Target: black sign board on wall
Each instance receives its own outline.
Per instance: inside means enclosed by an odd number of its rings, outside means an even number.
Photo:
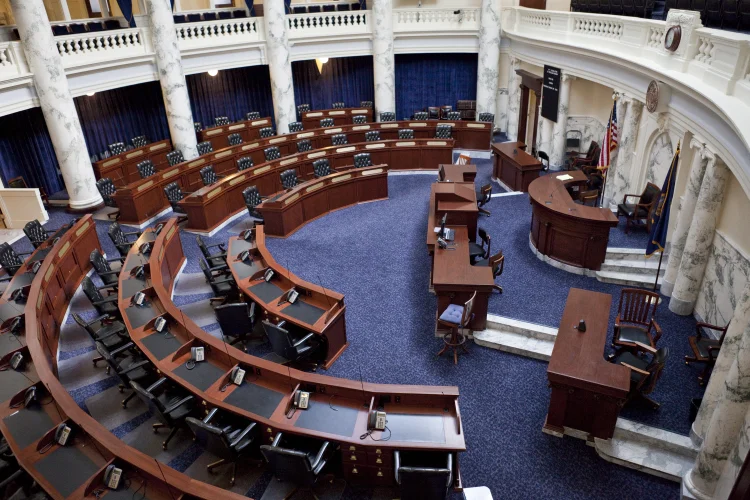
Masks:
[[[544,67],[543,90],[542,106],[541,115],[545,118],[557,123],[558,116],[559,98],[559,93],[561,69],[545,65]]]

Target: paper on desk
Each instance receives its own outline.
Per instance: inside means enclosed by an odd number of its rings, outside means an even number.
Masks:
[[[574,179],[573,178],[571,175],[567,174],[562,174],[564,175],[560,175],[556,176],[557,179],[562,181]]]

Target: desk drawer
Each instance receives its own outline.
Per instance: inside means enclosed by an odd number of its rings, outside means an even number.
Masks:
[[[347,451],[344,449],[342,449],[342,460],[345,462],[349,462],[364,465],[368,463],[367,458],[367,454],[363,451]]]
[[[370,467],[370,480],[371,484],[375,485],[384,486],[389,486],[393,484],[394,480],[394,470],[389,467]]]
[[[379,467],[390,467],[392,463],[392,452],[383,451],[383,453],[369,452],[367,454],[367,461],[368,465]]]
[[[369,483],[371,480],[371,472],[368,467],[361,464],[348,462],[343,462],[342,467],[345,479],[349,482],[358,484],[365,483]]]
[[[264,443],[271,444],[276,436],[276,431],[272,428],[267,426],[263,428],[263,432],[264,436],[262,440]]]

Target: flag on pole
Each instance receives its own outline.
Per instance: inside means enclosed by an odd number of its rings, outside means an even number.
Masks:
[[[614,151],[618,144],[617,110],[616,109],[617,101],[613,100],[613,106],[600,151],[600,155],[598,165],[599,170],[605,171],[609,168],[611,159],[611,152]]]
[[[674,186],[676,182],[677,166],[679,161],[680,147],[679,142],[655,208],[651,217],[651,231],[645,254],[649,256],[656,252],[663,252],[666,242],[670,212],[674,191]]]

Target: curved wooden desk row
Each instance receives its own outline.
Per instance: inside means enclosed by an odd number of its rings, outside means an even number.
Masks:
[[[166,466],[158,464],[154,459],[124,444],[78,405],[57,378],[57,351],[59,329],[73,294],[90,267],[89,252],[100,247],[93,218],[88,215],[80,220],[51,247],[39,247],[32,257],[43,261],[30,286],[24,310],[24,332],[18,336],[25,338],[25,345],[16,348],[27,360],[21,371],[8,369],[0,373],[0,429],[19,463],[50,496],[56,499],[96,498],[109,491],[104,487],[103,478],[107,465],[114,464],[123,470],[126,486],[120,489],[131,496],[139,486],[146,497],[163,500],[190,497],[208,499],[241,497],[192,479]],[[66,446],[59,446],[54,438],[57,425],[64,422],[73,430]],[[36,386],[37,403],[24,408],[26,389]],[[8,347],[11,333],[0,335],[0,344]],[[9,351],[2,362],[5,367],[13,351]]]
[[[327,118],[333,118],[335,127],[347,124],[353,124],[353,117],[361,115],[366,116],[366,122],[373,122],[373,109],[360,107],[358,108],[342,108],[334,109],[314,110],[309,112],[303,113],[301,119],[304,129],[315,129],[320,127],[320,120]]]
[[[256,208],[264,218],[264,231],[266,236],[287,237],[307,223],[330,212],[356,204],[379,200],[388,199],[388,188],[387,165],[379,165],[370,168],[350,169],[318,179],[314,179],[300,184],[279,196],[264,202]]]
[[[126,269],[147,261],[151,276],[143,283],[148,302],[146,308],[135,310],[129,299],[121,294],[129,277],[125,272],[120,275],[120,308],[132,338],[163,374],[199,398],[208,410],[215,408],[261,423],[261,442],[271,442],[278,432],[329,440],[340,446],[344,474],[349,480],[378,485],[391,484],[393,476],[393,450],[404,449],[436,450],[456,453],[466,450],[458,403],[458,388],[375,384],[303,372],[246,354],[203,331],[171,301],[171,289],[184,258],[175,220],[171,218],[157,236],[148,259],[138,252],[138,244],[134,245],[126,263]],[[262,227],[258,227],[254,242],[238,238],[230,240],[228,261],[240,289],[259,304],[273,322],[282,319],[304,325],[328,338],[330,351],[335,342],[333,329],[343,329],[345,308],[342,295],[305,282],[279,266],[265,248]],[[287,289],[293,284],[302,291],[301,300],[318,308],[330,307],[312,326],[295,318],[299,315],[288,313],[289,304],[276,305],[277,300],[270,298],[269,288]],[[375,431],[370,438],[360,439],[366,432],[368,410],[381,405],[387,413],[391,440],[374,441],[388,436],[388,432]],[[291,411],[292,398],[297,388],[312,392],[309,410]],[[185,365],[190,356],[190,347],[206,346],[206,360],[188,371]],[[268,266],[276,271],[276,277],[261,292],[253,287],[265,282],[254,279]],[[248,372],[241,386],[226,383],[234,366],[240,366]],[[153,329],[154,320],[160,314],[168,320],[168,335],[160,334]],[[245,249],[253,255],[253,263],[249,265],[235,259]],[[146,233],[139,242],[148,241],[154,233]],[[460,475],[454,484],[460,488]]]
[[[236,133],[239,133],[244,142],[255,140],[260,138],[260,129],[274,126],[273,121],[271,117],[265,117],[255,120],[246,120],[222,126],[216,126],[204,129],[197,133],[199,142],[210,141],[215,150],[222,149],[228,145],[228,135]]]
[[[332,168],[337,169],[351,167],[354,163],[354,155],[365,152],[370,153],[373,164],[378,165],[387,170],[402,169],[419,169],[432,168],[441,163],[451,163],[453,140],[430,139],[426,140],[387,141],[351,144],[343,146],[333,146],[304,153],[300,153],[259,165],[251,169],[226,176],[216,183],[210,186],[203,187],[185,198],[180,204],[188,215],[188,228],[200,231],[211,231],[229,218],[245,209],[245,203],[241,193],[246,187],[256,185],[262,196],[269,196],[282,191],[280,173],[288,169],[294,169],[301,180],[313,178],[313,163],[322,158],[327,158]]]
[[[117,187],[124,186],[141,178],[136,165],[143,161],[150,159],[154,164],[158,168],[168,164],[166,154],[172,151],[171,140],[163,140],[153,143],[147,144],[146,146],[121,153],[121,154],[97,161],[92,164],[96,178],[110,178]]]
[[[580,205],[574,202],[565,188],[568,184],[586,183],[587,177],[581,170],[547,175],[534,180],[529,186],[529,197],[532,205],[531,242],[539,253],[572,266],[594,270],[599,270],[605,258],[610,228],[618,226],[618,219],[609,209]],[[557,176],[571,176],[566,180],[560,180]]]

